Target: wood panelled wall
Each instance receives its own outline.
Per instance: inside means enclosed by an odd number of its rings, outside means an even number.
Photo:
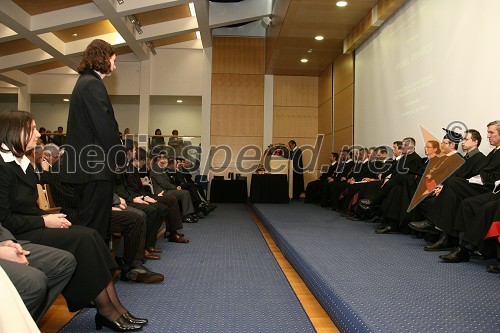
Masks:
[[[274,76],[273,143],[287,143],[293,138],[299,146],[306,144],[314,146],[318,132],[318,89],[319,77],[292,76]],[[304,174],[305,186],[310,181],[317,178],[316,172],[312,172]],[[305,166],[311,162],[312,155],[309,151],[305,151],[303,155],[303,161]]]
[[[211,122],[211,145],[225,145],[232,149],[232,156],[229,169],[219,175],[225,175],[229,172],[238,172],[236,162],[237,153],[246,145],[255,145],[262,149],[263,143],[264,80],[264,38],[215,37],[213,41],[212,60],[212,89]],[[221,166],[225,157],[223,153],[217,153],[212,159],[212,166],[217,168]],[[247,163],[242,166],[247,168],[253,163]]]
[[[318,171],[322,164],[329,164],[329,156],[332,151],[333,134],[332,127],[332,118],[333,114],[332,110],[333,106],[333,68],[330,64],[323,72],[319,78],[318,101],[319,108],[318,113],[318,134],[325,134],[318,160],[317,167]]]
[[[354,60],[352,54],[345,54],[337,57],[334,62],[334,110],[333,133],[334,151],[340,151],[343,146],[346,145],[352,146],[353,142],[354,121],[353,117],[354,85]]]

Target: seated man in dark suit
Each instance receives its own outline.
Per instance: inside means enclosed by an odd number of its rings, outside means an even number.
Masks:
[[[29,242],[23,241],[17,241],[11,233],[0,225],[0,265],[7,274],[19,293],[28,310],[35,321],[39,321],[64,288],[71,278],[76,267],[76,261],[73,255],[66,251]]]
[[[326,172],[322,173],[320,177],[317,180],[309,182],[306,188],[306,193],[304,203],[319,203],[321,199],[320,193],[322,184],[325,184],[328,180],[328,178],[333,177],[335,171],[337,166],[337,162],[339,157],[339,153],[332,152],[329,157],[330,164]]]
[[[345,180],[345,176],[349,173],[351,169],[352,159],[352,153],[350,149],[345,146],[341,151],[335,170],[331,176],[327,178],[325,183],[321,183],[320,190],[320,205],[323,207],[331,206],[332,203],[330,195],[331,191],[330,189],[333,183]]]
[[[490,238],[485,238],[493,222],[500,218],[494,214],[500,213],[500,180],[496,182],[498,189],[491,192],[468,198],[462,201],[458,207],[457,213],[455,217],[454,230],[460,237],[460,241],[459,246],[454,248],[449,254],[439,256],[444,262],[455,263],[469,261],[471,254],[476,250],[489,257],[495,257],[499,254],[497,251],[498,244],[497,240]]]
[[[166,169],[167,174],[170,178],[171,183],[181,187],[181,189],[189,191],[194,208],[198,212],[202,212],[206,216],[216,208],[216,205],[209,203],[205,201],[202,195],[203,190],[198,187],[194,182],[191,182],[186,179],[185,173],[178,171],[178,160],[169,157]]]
[[[404,227],[405,216],[406,210],[417,187],[419,174],[420,176],[423,170],[422,159],[415,151],[415,139],[408,137],[403,139],[402,154],[400,159],[396,162],[395,167],[388,180],[384,181],[380,189],[372,198],[363,199],[359,201],[363,207],[368,208],[373,205],[382,204],[381,208],[383,213],[383,221],[380,227],[374,231],[379,234],[395,232],[399,231],[399,227]]]
[[[161,221],[167,218],[167,229],[169,232],[169,241],[180,243],[190,242],[179,234],[178,230],[183,229],[182,220],[177,199],[170,195],[164,195],[163,191],[157,195],[153,195],[145,190],[142,184],[138,171],[131,163],[135,157],[136,148],[133,142],[126,140],[125,147],[128,163],[125,169],[122,173],[116,175],[115,189],[115,193],[127,201],[129,205],[142,210],[145,206],[152,206],[158,209],[158,213]],[[159,251],[153,245],[147,244],[148,251],[153,252]]]
[[[350,186],[366,178],[372,178],[373,176],[370,159],[371,153],[376,156],[373,152],[376,149],[373,147],[370,154],[370,149],[365,148],[355,149],[355,161],[349,173],[346,174],[345,181],[338,182],[329,190],[333,191],[330,193],[332,205],[332,210],[341,212],[342,215],[346,215],[342,211],[342,204]]]
[[[167,170],[168,160],[165,155],[158,155],[155,159],[153,163],[152,169],[150,174],[155,194],[158,194],[163,191],[168,195],[174,195],[181,204],[183,222],[189,222],[198,220],[198,218],[193,215],[195,211],[191,197],[190,192],[186,190],[182,189],[182,187],[171,182],[170,176]]]
[[[368,172],[360,176],[355,182],[350,181],[346,191],[339,203],[339,211],[346,215],[349,218],[353,220],[358,220],[362,219],[362,214],[358,214],[356,206],[358,200],[364,198],[364,193],[369,192],[367,187],[380,187],[381,181],[383,174],[389,170],[392,164],[392,159],[388,157],[388,151],[386,146],[380,146],[375,148],[370,155],[370,159],[366,167]]]

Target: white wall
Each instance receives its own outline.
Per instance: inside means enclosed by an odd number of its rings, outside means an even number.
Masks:
[[[198,96],[202,96],[202,78],[204,58],[203,50],[179,49],[157,49],[157,55],[151,58],[151,95],[173,95]]]
[[[410,0],[355,52],[355,143],[367,146],[387,144],[410,135],[417,140],[417,151],[422,155],[424,145],[419,124],[441,139],[445,133],[442,128],[450,127],[461,133],[465,127],[477,129],[484,136],[480,149],[487,154],[491,149],[486,138],[486,123],[499,119],[500,97],[500,69],[499,62],[500,46],[498,42],[500,0]]]
[[[31,113],[34,115],[38,128],[43,127],[53,132],[57,129],[58,126],[62,126],[66,132],[67,121],[69,108],[69,103],[52,104],[46,103],[32,103],[31,108]]]
[[[154,135],[155,128],[160,128],[163,135],[171,135],[172,129],[177,129],[180,136],[201,136],[201,105],[196,106],[190,105],[151,105],[150,122],[150,129],[149,134]]]
[[[115,113],[115,117],[118,123],[120,132],[123,132],[125,128],[130,127],[131,133],[138,134],[139,112],[139,104],[113,104],[113,108]]]

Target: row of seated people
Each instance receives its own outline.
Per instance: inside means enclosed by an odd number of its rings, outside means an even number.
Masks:
[[[127,163],[116,175],[113,203],[110,222],[104,226],[100,225],[95,229],[106,229],[105,235],[120,233],[122,237],[116,252],[115,261],[108,258],[107,264],[110,268],[117,263],[121,272],[121,280],[148,283],[158,283],[164,281],[164,276],[150,270],[143,265],[145,260],[159,260],[161,250],[155,247],[159,227],[166,220],[169,241],[177,243],[189,243],[181,231],[183,222],[196,222],[198,217],[187,214],[181,215],[181,207],[190,210],[189,203],[178,203],[178,197],[166,193],[157,185],[158,190],[153,194],[145,190],[138,171],[139,162],[135,143],[126,141],[124,145],[127,157]],[[2,256],[2,250],[18,251],[17,256],[22,257],[13,265],[9,262],[5,262],[10,272],[16,271],[14,282],[34,319],[39,320],[66,284],[75,269],[75,263],[68,258],[66,263],[61,259],[61,255],[47,250],[38,252],[51,257],[56,262],[52,265],[47,265],[41,273],[35,274],[31,271],[31,276],[41,278],[36,280],[40,284],[34,284],[28,288],[22,286],[27,283],[32,283],[33,277],[24,282],[17,273],[22,264],[28,265],[26,249],[31,249],[32,245],[27,246],[23,249],[13,241],[14,237],[6,230],[0,231],[0,249],[0,263],[4,266],[2,259],[10,260]],[[24,158],[31,160],[26,166],[30,174],[38,176],[31,179],[35,182],[49,185],[55,204],[61,207],[61,214],[47,214],[37,209],[37,215],[53,216],[59,228],[81,231],[78,227],[81,223],[74,199],[72,186],[60,182],[59,174],[64,153],[54,144],[48,144],[44,146],[38,145],[27,151]],[[101,315],[96,316],[96,327],[109,326],[114,329],[139,329],[145,323],[144,319],[133,317],[119,302],[112,286],[106,292],[116,303],[120,314],[126,316],[125,323],[114,323]],[[215,207],[202,199],[197,199],[196,206],[198,212],[204,216],[209,214]],[[99,314],[103,313],[101,305],[106,302],[95,300]],[[79,310],[69,300],[68,305],[71,311]],[[105,244],[102,239],[99,243],[99,249],[108,254],[101,245]],[[39,257],[31,253],[29,258],[36,258],[36,263],[40,262]],[[100,233],[94,232],[93,237],[98,239]],[[164,161],[166,158],[158,158],[157,161]],[[157,174],[167,170],[156,170]],[[33,135],[38,134],[34,128]],[[60,276],[56,282],[55,275]],[[63,293],[67,300],[69,295]],[[43,284],[39,280],[47,280]],[[137,321],[133,323],[126,324],[130,321]],[[46,302],[40,301],[46,297]],[[92,230],[84,227],[85,231]],[[43,274],[49,278],[42,278]],[[74,238],[69,238],[76,243]],[[79,257],[84,254],[79,252]],[[37,289],[36,293],[31,289]],[[5,224],[10,225],[9,221]]]
[[[52,214],[41,210],[37,205],[38,194],[36,187],[38,178],[30,161],[25,154],[35,147],[40,136],[33,116],[28,112],[9,110],[0,115],[0,265],[16,288],[27,308],[35,321],[40,319],[58,295],[62,293],[70,311],[77,311],[93,302],[96,308],[95,323],[97,330],[105,326],[118,331],[138,330],[148,323],[147,319],[133,316],[121,302],[114,285],[113,274],[118,267],[101,235],[94,229],[72,224],[63,213]],[[106,223],[110,221],[100,221]]]
[[[308,185],[305,202],[313,202],[332,209],[353,220],[381,221],[374,229],[377,234],[400,232],[407,234],[413,232],[420,237],[426,232],[425,239],[430,242],[423,249],[427,251],[440,251],[453,250],[448,254],[439,256],[444,262],[457,262],[468,261],[474,252],[483,256],[500,258],[500,251],[494,222],[500,220],[500,203],[498,193],[500,173],[500,121],[493,121],[487,125],[487,138],[494,149],[486,156],[478,150],[482,138],[478,130],[468,129],[463,136],[448,132],[440,143],[435,140],[426,141],[426,158],[421,158],[415,151],[415,139],[407,138],[393,143],[393,158],[389,158],[386,146],[369,149],[343,150],[340,155],[332,152],[330,168],[320,178]],[[500,268],[497,264],[487,266],[488,271],[499,272]],[[465,154],[461,155],[457,152],[459,141]]]
[[[131,280],[148,283],[161,282],[164,277],[160,274],[151,272],[142,265],[143,259],[158,260],[161,250],[155,247],[157,231],[165,220],[169,241],[179,243],[185,243],[189,242],[179,230],[183,228],[181,223],[194,223],[211,212],[216,207],[197,196],[191,196],[187,191],[175,188],[176,191],[164,190],[159,186],[154,187],[158,190],[152,193],[143,187],[143,179],[139,173],[140,162],[139,151],[135,143],[131,141],[125,141],[125,148],[127,156],[127,164],[121,172],[116,173],[114,196],[111,219],[108,233],[121,233],[123,236],[116,251],[116,261],[120,264],[122,280]],[[34,165],[39,172],[41,182],[50,185],[52,197],[56,205],[62,207],[61,211],[67,215],[76,225],[80,223],[72,193],[72,187],[67,184],[62,184],[59,178],[59,171],[62,155],[57,146],[49,144],[42,147],[38,145],[35,155]],[[194,205],[201,216],[194,215]],[[166,173],[162,170],[157,172],[159,177]],[[152,178],[156,180],[156,173],[150,173]],[[188,183],[182,186],[187,187],[192,184]],[[164,160],[160,157],[158,161]]]

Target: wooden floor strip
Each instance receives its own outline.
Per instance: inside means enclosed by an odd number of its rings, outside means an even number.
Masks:
[[[284,256],[268,232],[259,219],[250,207],[247,207],[253,219],[263,235],[271,251],[272,252],[298,298],[306,313],[309,317],[315,329],[319,333],[338,333],[340,332],[331,319],[305,284],[301,278]]]

